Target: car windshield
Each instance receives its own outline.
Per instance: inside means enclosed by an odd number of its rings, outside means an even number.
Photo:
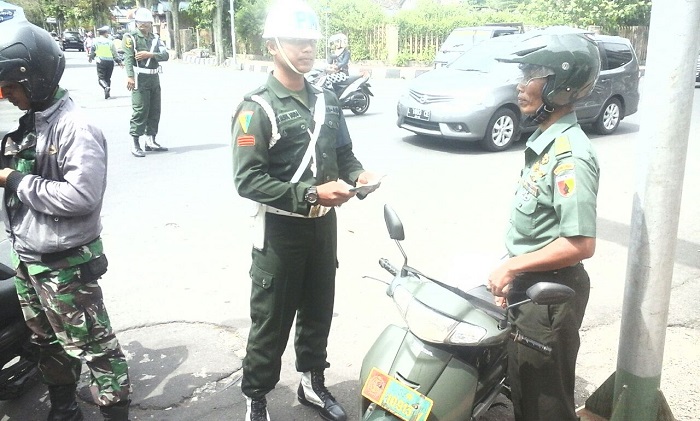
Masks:
[[[451,50],[453,49],[464,50],[483,41],[491,38],[492,30],[467,29],[462,30],[456,30],[451,33],[445,41],[441,49],[444,50]]]
[[[505,63],[495,60],[506,55],[511,51],[513,44],[517,40],[517,36],[512,35],[507,37],[502,37],[490,39],[475,46],[463,54],[447,66],[452,69],[463,71],[473,71],[487,73],[501,71],[511,73],[518,70],[518,65],[514,63]]]

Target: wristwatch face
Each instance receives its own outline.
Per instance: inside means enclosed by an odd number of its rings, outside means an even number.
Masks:
[[[305,195],[305,200],[309,203],[313,205],[314,204],[318,201],[318,196],[316,187],[310,187],[307,191]]]

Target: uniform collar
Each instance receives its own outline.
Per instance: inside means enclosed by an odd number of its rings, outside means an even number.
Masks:
[[[575,112],[573,111],[561,117],[543,132],[538,128],[527,140],[526,146],[539,156],[561,133],[577,124],[577,118]]]
[[[291,96],[291,91],[287,88],[278,80],[270,73],[268,77],[267,85],[270,91],[275,94],[278,98],[285,98]],[[315,95],[322,92],[322,90],[309,83],[306,79],[305,81],[304,79],[305,89]]]

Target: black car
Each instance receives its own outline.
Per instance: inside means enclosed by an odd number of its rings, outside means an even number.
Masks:
[[[75,49],[81,52],[85,51],[84,50],[84,42],[82,37],[79,32],[75,31],[64,31],[62,39],[61,48],[62,50]]]

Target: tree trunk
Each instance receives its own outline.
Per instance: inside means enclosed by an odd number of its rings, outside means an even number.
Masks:
[[[224,38],[223,17],[225,12],[224,5],[224,0],[216,0],[216,5],[214,13],[213,25],[214,27],[214,39],[216,58],[219,65],[223,64],[225,60],[225,45]]]
[[[171,37],[173,41],[173,47],[175,51],[175,58],[180,59],[182,58],[182,50],[180,36],[179,13],[179,0],[169,0],[171,11],[172,26],[171,27],[172,32]]]

